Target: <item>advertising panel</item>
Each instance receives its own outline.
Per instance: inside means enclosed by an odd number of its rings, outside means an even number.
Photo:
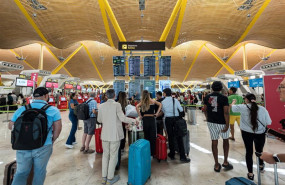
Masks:
[[[272,125],[268,127],[271,128],[275,130],[277,130],[280,128],[282,128],[282,124],[279,122],[285,119],[285,75],[267,75],[265,76],[264,77],[264,92],[265,106],[268,111],[272,121]]]
[[[16,84],[15,85],[19,87],[33,87],[34,82],[31,80],[24,79],[16,78]]]
[[[53,88],[51,87],[55,88],[58,88],[58,83],[48,82],[47,81],[45,85],[47,89],[48,88]]]

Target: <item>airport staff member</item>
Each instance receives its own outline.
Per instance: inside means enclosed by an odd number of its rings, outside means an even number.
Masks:
[[[45,180],[46,174],[46,168],[51,155],[53,150],[53,144],[59,136],[61,132],[62,126],[60,111],[56,107],[52,106],[46,110],[48,124],[48,128],[51,128],[48,134],[45,144],[40,148],[32,150],[23,150],[17,151],[16,155],[17,167],[16,173],[13,180],[13,185],[26,185],[27,179],[30,173],[32,166],[34,166],[34,171],[33,184],[38,185],[43,185]],[[32,104],[31,102],[31,107],[40,109],[48,103],[49,97],[48,93],[49,93],[47,89],[43,87],[39,87],[33,92],[34,100]],[[20,107],[14,114],[9,124],[9,129],[11,130],[18,117],[25,111],[25,106]]]

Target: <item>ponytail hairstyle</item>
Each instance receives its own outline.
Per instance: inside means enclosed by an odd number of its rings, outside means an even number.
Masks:
[[[254,130],[258,129],[258,121],[257,123],[258,110],[259,108],[256,102],[256,96],[253,94],[247,94],[245,97],[249,102],[251,104],[250,113],[251,122],[253,131],[256,131]]]
[[[150,106],[150,95],[148,91],[146,90],[144,90],[142,94],[141,105],[142,112],[145,112],[149,110]]]

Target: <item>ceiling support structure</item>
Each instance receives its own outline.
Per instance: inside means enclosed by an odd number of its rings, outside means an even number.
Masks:
[[[83,43],[82,45],[84,48],[89,58],[92,63],[100,78],[103,83],[105,83],[97,66],[91,55],[91,54],[88,49]]]
[[[265,0],[265,1],[261,7],[255,15],[254,17],[244,32],[239,39],[233,46],[235,46],[242,42],[252,28],[255,24],[261,15],[264,11],[271,1],[272,0]]]
[[[174,39],[172,45],[172,47],[175,47],[177,43],[179,36],[182,24],[182,23],[184,16],[185,11],[187,4],[187,0],[182,0],[180,12],[177,25],[175,34]]]
[[[248,64],[247,57],[246,48],[246,44],[243,44],[243,70],[248,70]]]
[[[36,69],[34,67],[25,60],[21,60],[32,69]],[[18,57],[22,57],[17,53],[14,51],[16,50],[10,49],[11,52]]]
[[[103,18],[103,22],[105,27],[106,34],[110,45],[112,47],[114,47],[114,45],[111,34],[109,25],[107,17],[105,8],[104,3],[104,1],[102,0],[98,0],[101,12],[102,18]]]
[[[213,57],[217,59],[220,64],[224,67],[232,74],[234,74],[234,70],[223,61],[212,51],[205,45],[204,44],[205,50],[206,48],[209,52],[210,53],[214,56]]]
[[[14,1],[23,14],[34,29],[38,35],[47,45],[52,46],[53,46],[45,37],[36,24],[32,18],[24,7],[20,1],[21,0],[14,0]]]
[[[195,63],[202,49],[205,45],[206,43],[202,45],[198,50],[189,68],[185,76],[183,81],[181,82],[184,83],[187,78]]]
[[[43,70],[43,57],[44,53],[43,52],[44,47],[41,43],[40,46],[40,52],[39,63],[38,68],[39,70]]]
[[[58,57],[54,55],[54,53],[49,49],[51,48],[45,47],[48,51],[56,60],[60,65],[61,63],[61,61],[59,61]],[[63,67],[66,72],[67,72],[70,77],[73,77],[71,73],[64,67]]]
[[[82,44],[70,55],[58,66],[53,70],[51,74],[55,74],[63,67],[69,62],[72,58],[83,46]]]
[[[234,52],[227,60],[225,63],[227,64],[232,58],[240,49],[242,46],[241,44]],[[219,74],[224,67],[223,66],[219,69],[221,70],[216,71],[218,72],[213,76],[215,77]]]

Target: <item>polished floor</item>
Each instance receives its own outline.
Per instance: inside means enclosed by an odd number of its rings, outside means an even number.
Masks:
[[[191,163],[185,164],[181,164],[179,160],[163,162],[159,163],[155,160],[152,161],[152,167],[151,178],[147,181],[146,185],[224,185],[225,181],[233,177],[241,176],[245,177],[247,173],[245,162],[245,149],[240,135],[240,131],[236,127],[236,142],[230,141],[230,161],[234,166],[234,170],[225,172],[217,173],[213,171],[213,158],[211,152],[211,143],[208,129],[204,120],[204,116],[199,110],[197,113],[198,125],[189,125],[190,132],[191,152],[190,150]],[[63,126],[63,130],[59,138],[54,145],[54,149],[53,154],[49,162],[47,170],[46,185],[83,185],[100,184],[101,180],[101,168],[102,154],[83,154],[79,152],[82,130],[79,130],[76,135],[79,144],[73,149],[66,149],[64,145],[70,130],[71,124],[68,118],[68,112],[62,112]],[[0,130],[0,177],[2,180],[4,173],[4,168],[7,163],[15,159],[15,151],[11,150],[10,139],[10,132],[7,127],[7,122],[1,122],[6,119],[6,115],[0,114],[1,123]],[[128,175],[127,171],[128,167],[128,148],[124,154],[123,153],[121,168],[119,172],[121,179],[115,184],[122,185],[127,183]],[[264,150],[272,152],[281,152],[285,153],[285,144],[273,139],[268,139]],[[266,165],[265,173],[262,174],[262,184],[267,185],[274,185],[273,165]],[[279,167],[279,185],[285,185],[285,165],[281,164]],[[223,153],[222,146],[222,140],[219,144],[220,163],[223,161],[222,157]],[[94,138],[91,145],[94,149]],[[80,122],[81,127],[84,123]]]

